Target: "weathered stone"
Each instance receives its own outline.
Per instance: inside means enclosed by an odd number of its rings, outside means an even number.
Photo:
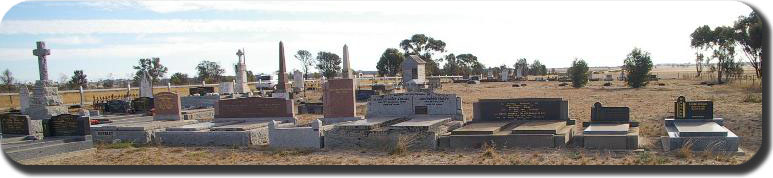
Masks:
[[[294,117],[293,108],[293,103],[291,100],[287,100],[280,98],[246,97],[248,98],[225,99],[217,102],[215,108],[215,118],[249,118],[272,117]]]
[[[355,117],[356,111],[356,105],[353,79],[335,79],[329,80],[324,84],[324,93],[323,97],[324,101],[324,118],[347,117]]]
[[[150,75],[146,72],[148,71],[143,71],[143,75],[141,76],[140,77],[140,84],[139,93],[140,97],[144,97],[151,98],[153,97],[153,87],[151,82]]]
[[[219,94],[233,94],[234,92],[234,82],[221,82],[219,85]]]
[[[251,91],[247,84],[246,65],[246,59],[244,56],[244,51],[240,50],[238,50],[236,54],[238,57],[238,62],[236,68],[236,72],[235,76],[236,76],[235,82],[234,93],[247,93],[251,92]]]
[[[193,109],[210,108],[214,108],[215,105],[221,97],[220,95],[206,95],[202,96],[186,96],[180,97],[181,101],[181,107],[187,109]]]
[[[403,93],[375,96],[373,96],[369,102],[366,117],[377,116],[408,116],[425,115],[448,116],[452,116],[456,120],[463,121],[464,117],[461,107],[462,102],[461,98],[453,94],[418,93],[412,93]]]
[[[155,107],[154,116],[154,120],[171,120],[173,121],[182,120],[181,111],[181,106],[180,97],[176,93],[166,92],[157,93],[154,100]]]
[[[268,129],[269,127],[269,147],[276,149],[317,149],[321,148],[322,144],[322,133],[320,129],[322,126],[322,122],[319,120],[314,120],[309,127],[290,127],[280,128],[280,122],[274,121],[269,122]]]
[[[28,88],[25,86],[21,85],[19,88],[20,106],[20,110],[22,114],[27,114],[27,112],[26,112],[30,106],[30,94]]]

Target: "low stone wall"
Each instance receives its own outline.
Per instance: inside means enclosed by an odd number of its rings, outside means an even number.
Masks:
[[[322,125],[321,121],[315,120],[311,123],[311,127],[291,127],[294,125],[281,125],[279,122],[275,121],[270,122],[268,127],[269,129],[269,147],[276,149],[318,149],[322,147],[321,142],[322,133],[320,129]]]

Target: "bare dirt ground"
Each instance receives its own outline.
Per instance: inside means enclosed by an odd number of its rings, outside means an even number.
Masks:
[[[303,150],[283,151],[271,150],[261,146],[242,148],[220,147],[196,147],[126,146],[100,145],[95,149],[59,158],[27,162],[23,164],[50,165],[196,165],[204,164],[221,165],[263,165],[267,164],[292,165],[302,164],[321,165],[481,165],[642,165],[660,164],[671,165],[717,165],[740,164],[750,159],[759,150],[762,140],[762,109],[760,89],[749,89],[741,86],[729,85],[699,86],[700,81],[682,80],[660,80],[640,89],[626,88],[623,82],[615,81],[612,86],[607,87],[603,86],[604,81],[594,81],[584,88],[559,87],[559,82],[541,82],[527,81],[525,87],[512,87],[513,82],[498,82],[477,84],[446,84],[436,92],[445,93],[455,93],[463,97],[463,109],[468,120],[472,117],[472,103],[481,98],[561,97],[569,101],[570,118],[576,119],[578,123],[589,120],[592,103],[600,102],[607,106],[626,106],[631,108],[632,119],[641,123],[640,147],[645,151],[633,152],[619,152],[599,150],[587,150],[579,148],[559,148],[503,149],[481,148],[462,150],[418,150],[396,153],[389,150],[327,150],[311,151]],[[677,151],[671,152],[662,152],[658,137],[665,134],[662,119],[673,114],[673,103],[680,94],[691,100],[713,100],[715,117],[724,117],[726,126],[742,138],[741,147],[746,153],[740,156]],[[322,116],[314,115],[298,115],[302,123]],[[364,113],[365,107],[360,107],[357,113]],[[666,84],[659,87],[658,83]]]

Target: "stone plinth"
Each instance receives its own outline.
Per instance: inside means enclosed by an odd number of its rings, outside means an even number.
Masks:
[[[55,87],[48,87],[52,85],[49,81],[36,81],[35,85],[32,90],[32,94],[30,98],[30,102],[29,107],[26,112],[27,112],[31,119],[38,120],[46,119],[50,119],[51,117],[63,114],[68,114],[67,108],[63,105],[61,97],[58,93],[58,89]]]

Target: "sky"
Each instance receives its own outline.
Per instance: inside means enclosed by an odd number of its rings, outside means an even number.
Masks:
[[[377,62],[386,48],[399,48],[399,43],[415,34],[424,34],[447,43],[446,52],[435,55],[472,53],[486,66],[513,65],[518,58],[538,59],[549,68],[569,66],[574,58],[583,58],[592,66],[620,66],[627,53],[636,47],[650,52],[654,63],[686,63],[694,61],[696,50],[690,47],[690,34],[700,25],[716,26],[731,25],[740,16],[749,14],[752,10],[742,3],[733,1],[627,2],[593,1],[589,2],[535,1],[512,2],[496,1],[489,2],[455,1],[450,2],[376,1],[359,2],[347,1],[278,2],[266,1],[64,1],[34,1],[20,3],[10,8],[0,23],[0,70],[9,69],[18,80],[30,82],[38,79],[37,58],[31,54],[36,41],[45,41],[52,54],[48,57],[49,79],[55,80],[72,75],[74,70],[83,70],[90,80],[132,78],[134,66],[140,58],[158,57],[169,70],[165,77],[177,72],[185,73],[192,77],[196,76],[195,66],[202,60],[217,61],[226,71],[226,75],[233,75],[237,49],[245,48],[247,69],[256,73],[271,73],[278,70],[278,42],[284,41],[288,72],[302,67],[293,56],[297,50],[307,50],[315,54],[321,50],[342,55],[342,45],[348,44],[352,69],[375,71]]]

